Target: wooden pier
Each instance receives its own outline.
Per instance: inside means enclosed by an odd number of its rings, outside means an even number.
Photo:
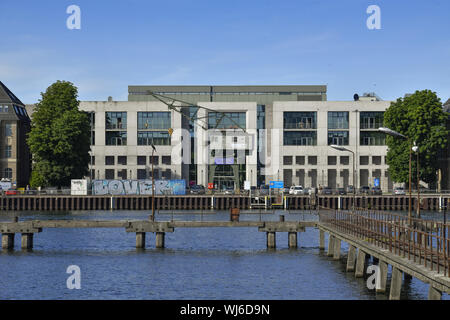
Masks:
[[[31,220],[27,221],[0,222],[0,231],[2,234],[2,249],[14,249],[14,238],[16,233],[20,233],[22,238],[21,245],[21,249],[32,249],[34,235],[41,232],[46,228],[124,228],[126,232],[132,232],[136,233],[136,248],[145,248],[145,233],[151,232],[156,234],[156,248],[163,248],[165,233],[170,233],[174,232],[175,228],[206,228],[229,227],[238,227],[242,228],[257,227],[260,232],[267,232],[267,242],[268,248],[275,248],[275,232],[289,232],[289,247],[297,247],[297,232],[304,232],[306,227],[311,227],[316,226],[316,222],[306,221],[281,221],[277,222],[257,221],[160,221],[140,220],[134,221],[122,220]]]
[[[353,207],[353,195],[339,196],[335,195],[301,196],[285,195],[281,203],[275,203],[275,199],[267,196],[261,197],[250,197],[242,195],[186,195],[184,196],[155,196],[155,210],[227,210],[231,208],[249,209],[275,209],[298,210],[314,210],[318,206],[323,208],[349,210]],[[0,199],[0,211],[64,211],[87,210],[152,210],[152,196],[131,195],[111,196],[89,196],[53,195],[14,195],[8,196],[2,195]],[[392,195],[370,196],[363,196],[357,195],[355,199],[355,207],[375,210],[398,211],[408,210],[409,200],[408,195],[396,196]],[[435,211],[450,203],[450,195],[422,195],[420,209]],[[412,197],[412,205],[415,211],[417,207],[417,198]]]

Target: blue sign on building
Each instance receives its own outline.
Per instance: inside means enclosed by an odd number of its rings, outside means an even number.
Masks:
[[[284,182],[282,181],[270,181],[269,186],[271,188],[277,189],[281,189],[284,188]]]
[[[380,185],[380,179],[378,178],[374,178],[374,187],[379,187]]]

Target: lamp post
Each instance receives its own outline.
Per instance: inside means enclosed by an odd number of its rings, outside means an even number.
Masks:
[[[415,144],[412,148],[412,152],[413,150],[416,154],[417,158],[417,218],[420,218],[420,182],[419,163],[419,147],[416,145]]]
[[[411,225],[412,212],[411,211],[412,200],[411,183],[411,171],[412,149],[413,145],[412,140],[408,137],[398,132],[388,128],[384,127],[381,127],[377,129],[379,130],[379,131],[397,138],[402,138],[408,141],[409,143],[409,197],[408,218],[408,224]]]
[[[445,198],[443,198],[444,212],[444,224],[443,228],[444,235],[443,233],[444,241],[444,260],[446,264],[447,262],[446,255],[447,249],[448,251],[447,235],[446,216],[446,212],[448,204],[448,203],[449,202],[445,203]]]
[[[151,144],[152,150],[152,154],[151,158],[152,170],[152,210],[151,221],[154,221],[155,217],[155,192],[154,173],[154,158],[153,156],[156,151],[156,149],[153,143]]]
[[[351,150],[338,145],[331,145],[330,147],[340,151],[347,151],[352,153],[353,174],[353,182],[354,186],[353,191],[353,204],[352,207],[354,212],[355,210],[356,195],[355,178],[355,153]]]

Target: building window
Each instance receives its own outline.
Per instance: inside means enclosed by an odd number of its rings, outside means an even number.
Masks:
[[[144,156],[138,156],[137,159],[137,165],[145,165],[147,164],[146,162],[146,158],[148,157]]]
[[[89,164],[94,165],[95,165],[95,156],[91,156],[91,163]]]
[[[114,169],[106,169],[105,172],[105,179],[109,179],[110,180],[115,179],[114,172],[115,174]]]
[[[162,164],[169,165],[171,164],[171,156],[162,156]]]
[[[91,131],[91,145],[95,145],[95,112],[89,112],[90,123]]]
[[[152,156],[150,156],[149,159],[149,163],[151,164],[153,163],[153,165],[158,165],[159,163],[159,157],[157,156],[153,156],[153,161],[152,160]]]
[[[127,132],[125,131],[107,131],[106,134],[106,145],[113,146],[127,145]]]
[[[155,145],[170,145],[171,143],[171,139],[169,134],[165,131],[138,131],[138,145],[151,145],[152,143]]]
[[[311,165],[317,165],[317,156],[308,156],[308,164]]]
[[[137,179],[147,179],[147,170],[145,169],[137,169]]]
[[[4,178],[12,179],[12,169],[10,168],[5,168],[4,171]]]
[[[386,135],[380,132],[366,131],[361,131],[360,134],[360,145],[368,145],[366,146],[373,145],[385,145],[385,137]]]
[[[265,105],[257,105],[257,129],[265,129]]]
[[[171,126],[171,116],[170,112],[138,112],[138,129],[169,129]]]
[[[105,165],[114,165],[114,156],[105,156]]]
[[[336,165],[337,163],[337,157],[335,156],[328,156],[328,165]]]
[[[360,156],[360,165],[369,165],[369,156]]]
[[[382,157],[380,156],[372,156],[372,164],[375,165],[381,165],[382,159],[381,161]]]
[[[121,165],[127,165],[127,156],[118,156],[118,164]]]
[[[317,135],[316,131],[284,131],[283,133],[283,137],[284,145],[302,146],[313,145],[317,145]]]
[[[106,121],[105,125],[106,129],[126,129],[127,127],[127,113],[125,112],[106,112],[106,116],[105,121]]]
[[[5,126],[5,136],[12,136],[12,124],[8,123],[6,123]]]
[[[220,129],[233,129],[246,128],[246,112],[208,112],[208,128],[211,129],[215,128]]]
[[[349,112],[328,112],[328,129],[348,129],[349,127]]]
[[[347,131],[328,131],[328,145],[349,145],[349,132]]]
[[[4,112],[8,112],[9,111],[9,107],[10,106],[6,105],[4,107]]]
[[[122,170],[118,170],[118,178],[123,180],[127,179],[127,169],[120,169]]]
[[[165,169],[167,170],[162,171],[162,178],[165,179],[170,180],[171,178],[171,170],[169,169]]]
[[[340,164],[343,165],[349,165],[349,156],[340,156]]]
[[[12,156],[12,146],[9,145],[5,147],[5,158],[11,158]]]
[[[283,125],[284,129],[317,129],[316,112],[284,112],[284,121]]]
[[[293,161],[293,160],[292,156],[283,156],[283,165],[292,165]]]
[[[305,156],[296,156],[296,164],[299,165],[304,165],[305,163]]]
[[[360,115],[360,128],[363,129],[378,129],[378,128],[383,126],[384,116],[384,112],[361,112]]]

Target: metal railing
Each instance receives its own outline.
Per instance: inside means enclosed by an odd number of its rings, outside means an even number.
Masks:
[[[450,224],[441,222],[412,218],[409,223],[407,216],[377,211],[358,211],[353,212],[345,211],[322,210],[319,214],[319,221],[337,231],[365,241],[373,245],[382,249],[386,249],[390,252],[424,266],[432,271],[442,272],[446,276],[450,277],[450,248],[449,229]]]

